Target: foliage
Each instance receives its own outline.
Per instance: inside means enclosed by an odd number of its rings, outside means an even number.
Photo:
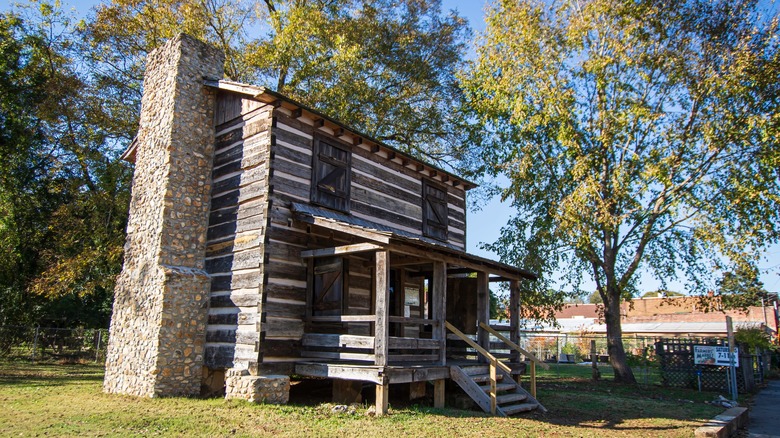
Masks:
[[[667,290],[659,290],[655,291],[650,291],[643,294],[641,298],[659,298],[678,297],[685,296],[684,294],[679,292]]]
[[[749,351],[752,355],[753,350],[757,348],[764,350],[768,350],[777,349],[777,345],[773,344],[771,336],[763,328],[747,327],[737,327],[737,328],[734,334],[736,344],[748,345]]]
[[[98,326],[107,325],[114,279],[120,268],[128,199],[129,169],[116,160],[117,153],[130,137],[125,125],[116,121],[106,101],[101,79],[92,75],[81,45],[75,36],[76,24],[54,4],[32,3],[0,16],[0,60],[2,64],[0,158],[0,255],[0,324],[26,324],[35,323]]]
[[[588,303],[593,304],[603,304],[603,300],[600,293],[598,291],[594,291],[588,295]]]
[[[449,143],[461,141],[463,114],[455,110],[461,97],[454,73],[461,63],[469,30],[463,17],[442,12],[439,0],[374,0],[230,2],[223,0],[120,0],[98,5],[89,18],[78,22],[62,10],[59,3],[31,0],[0,16],[0,124],[0,324],[20,324],[107,326],[115,279],[121,266],[131,169],[117,159],[137,130],[145,56],[165,40],[183,31],[216,46],[226,53],[226,73],[230,79],[272,84],[290,96],[329,113],[370,135],[416,154],[444,161]]]
[[[770,301],[770,294],[764,289],[763,284],[758,279],[758,270],[752,266],[739,267],[733,272],[725,272],[722,277],[718,282],[717,294],[720,298],[724,309],[737,309],[745,311],[752,306],[760,306]]]
[[[234,80],[264,84],[301,102],[325,112],[369,135],[411,153],[439,161],[446,160],[450,145],[462,143],[460,126],[466,123],[458,107],[461,95],[455,76],[466,50],[465,41],[469,34],[466,21],[453,13],[443,13],[439,0],[333,0],[329,1],[267,0],[264,4],[243,1],[211,0],[114,0],[108,4],[98,6],[94,19],[87,26],[88,34],[96,48],[96,56],[110,66],[118,66],[115,85],[126,84],[137,105],[145,55],[164,40],[182,31],[215,45],[226,53],[225,75]]]
[[[604,303],[610,356],[619,381],[634,382],[621,342],[620,303],[636,295],[638,272],[646,269],[662,281],[684,274],[691,292],[707,292],[713,270],[754,266],[764,247],[777,241],[780,218],[780,148],[777,144],[780,59],[777,17],[762,15],[757,0],[672,2],[601,0],[578,2],[507,1],[496,1],[488,10],[487,29],[478,46],[478,57],[462,80],[474,114],[488,129],[473,134],[475,147],[463,152],[474,173],[507,177],[508,185],[499,192],[518,211],[502,229],[501,237],[489,247],[507,262],[527,267],[543,278],[532,286],[546,291],[558,271],[576,289],[587,276],[593,280]]]

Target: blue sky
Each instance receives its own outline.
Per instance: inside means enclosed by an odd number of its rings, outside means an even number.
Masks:
[[[502,203],[497,197],[485,203],[471,208],[467,215],[467,239],[468,251],[492,259],[497,259],[496,255],[480,249],[478,245],[482,242],[493,242],[499,237],[500,229],[512,214],[512,210],[508,203]],[[475,36],[485,28],[484,17],[485,0],[442,0],[442,5],[445,10],[454,9],[469,20]],[[774,246],[769,250],[760,266],[764,271],[761,278],[767,290],[774,292],[780,291],[780,246]],[[99,0],[62,0],[63,5],[68,8],[73,8],[78,15],[86,15],[91,7],[102,2]],[[640,279],[640,291],[651,291],[659,288],[660,283],[646,273],[642,273]],[[684,285],[676,281],[670,281],[668,285],[669,289],[680,291],[684,291]],[[6,0],[2,0],[4,4],[2,9],[8,9],[15,2]],[[593,288],[593,282],[582,284],[586,288]],[[775,9],[776,5],[771,1],[767,1],[771,9]]]

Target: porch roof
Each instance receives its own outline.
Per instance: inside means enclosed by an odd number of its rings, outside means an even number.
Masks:
[[[445,262],[449,264],[497,275],[497,280],[537,279],[536,274],[527,270],[465,252],[448,243],[439,241],[414,233],[368,220],[310,205],[292,202],[291,208],[297,219],[304,222],[353,235],[374,243],[387,246],[390,250]]]

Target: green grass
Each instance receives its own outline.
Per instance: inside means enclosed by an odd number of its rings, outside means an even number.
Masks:
[[[540,373],[538,397],[551,412],[516,418],[493,418],[480,412],[451,409],[435,409],[422,405],[412,405],[391,399],[391,415],[378,418],[365,415],[362,406],[353,413],[333,413],[329,404],[303,402],[284,406],[254,405],[238,401],[178,398],[146,399],[103,394],[101,390],[103,368],[95,365],[33,365],[26,362],[0,362],[0,436],[363,436],[636,436],[692,436],[694,428],[721,411],[703,403],[714,394],[652,386],[620,386],[607,381],[595,383],[589,382],[590,368],[571,365]],[[608,376],[609,368],[602,368],[602,376]]]

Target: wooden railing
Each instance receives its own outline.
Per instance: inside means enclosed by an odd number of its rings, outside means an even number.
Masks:
[[[337,315],[332,316],[312,316],[308,318],[307,331],[302,338],[302,346],[301,357],[324,360],[371,362],[376,362],[377,357],[375,351],[377,343],[376,336],[370,335],[371,330],[368,324],[375,325],[377,319],[375,315]],[[414,336],[418,333],[409,333],[405,337],[402,333],[398,336],[387,336],[385,343],[387,347],[386,358],[387,362],[397,364],[438,362],[440,358],[440,350],[445,346],[439,339],[423,338]],[[429,326],[436,327],[440,325],[438,321],[431,319],[390,316],[386,318],[388,324]],[[359,330],[356,334],[336,333],[327,333],[318,329],[324,324],[343,324],[340,331],[347,332],[349,324],[361,324],[366,330]]]
[[[511,369],[489,352],[447,321],[445,321],[445,327],[463,341],[488,360],[489,364],[490,384],[490,411],[495,416],[497,404],[497,368],[500,368],[506,372],[511,374]]]
[[[538,364],[546,370],[549,370],[549,365],[541,361],[533,354],[527,351],[483,322],[480,322],[480,327],[503,342],[509,347],[522,354],[531,361],[530,366],[530,392],[533,397],[536,398],[536,365]]]

